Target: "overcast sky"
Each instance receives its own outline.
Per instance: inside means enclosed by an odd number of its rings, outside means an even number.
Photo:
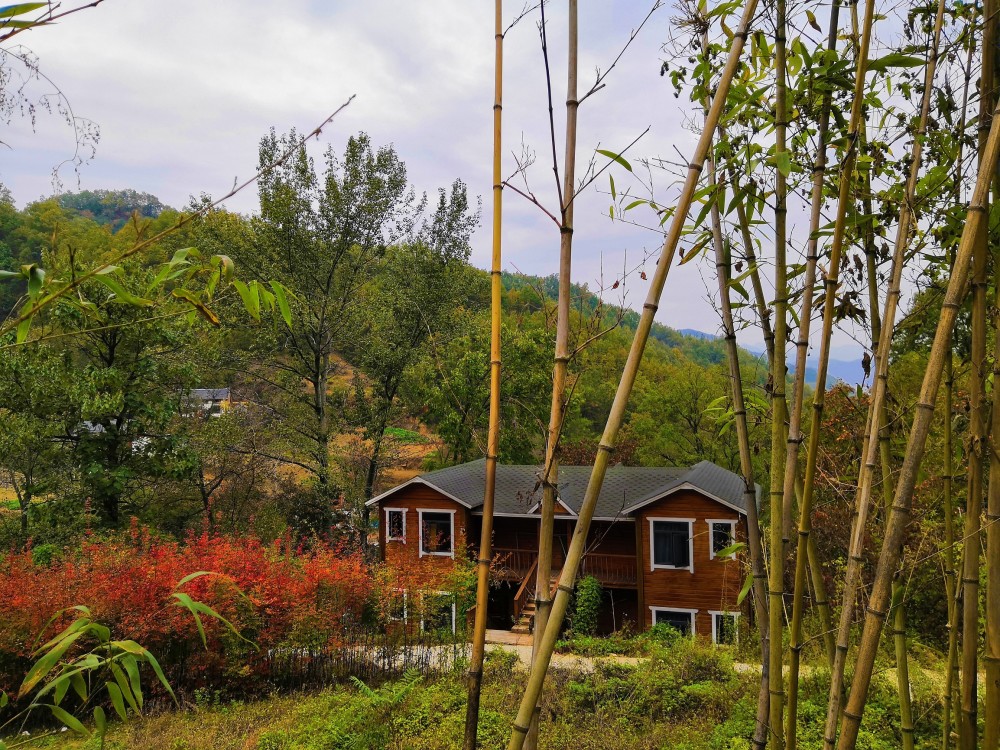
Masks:
[[[258,139],[270,128],[310,130],[354,93],[358,97],[323,133],[317,154],[328,145],[339,151],[350,134],[366,130],[376,144],[393,143],[418,190],[431,192],[459,177],[483,200],[483,227],[475,237],[472,262],[485,268],[489,261],[490,187],[493,87],[493,3],[486,0],[342,0],[338,2],[231,0],[156,2],[152,0],[108,0],[99,7],[19,37],[38,56],[42,71],[64,91],[77,115],[95,121],[102,131],[95,158],[78,171],[62,170],[66,189],[130,188],[154,194],[170,206],[183,206],[193,194],[221,195],[255,171]],[[636,156],[688,157],[694,145],[690,102],[677,98],[659,71],[672,10],[669,5],[655,14],[608,77],[606,87],[585,102],[579,113],[579,171],[598,146],[618,152],[649,126],[649,132],[629,154]],[[538,154],[529,174],[530,187],[551,210],[556,210],[537,10],[507,34],[505,53],[504,127],[505,175],[512,172],[523,142]],[[626,254],[630,268],[661,245],[661,235],[609,219],[608,180],[603,176],[577,201],[573,280],[597,288],[602,277],[609,286],[621,272]],[[6,129],[0,177],[21,205],[52,193],[51,167],[73,154],[73,132],[56,116],[41,116],[34,132],[27,120],[15,118]],[[547,276],[558,269],[558,230],[538,209],[508,190],[504,202],[504,268]],[[591,87],[595,68],[607,69],[653,2],[581,2],[581,93]],[[705,261],[672,269],[657,318],[666,325],[717,333],[720,320],[707,290],[712,270]],[[547,8],[557,134],[562,142],[565,92],[565,18],[561,2]],[[640,306],[647,285],[633,274],[624,286],[627,305]],[[676,193],[667,174],[656,176],[657,200],[668,206]],[[230,202],[231,210],[255,211],[257,193],[251,188]],[[506,3],[509,20],[522,6]],[[606,299],[620,303],[621,288]],[[619,184],[626,179],[620,167],[614,174]],[[838,341],[842,357],[850,341]]]

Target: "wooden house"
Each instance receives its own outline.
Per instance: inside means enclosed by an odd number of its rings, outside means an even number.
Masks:
[[[745,484],[740,477],[708,461],[687,468],[613,467],[608,470],[591,527],[588,546],[579,576],[595,575],[605,590],[601,629],[608,632],[628,625],[637,631],[664,622],[685,633],[711,638],[715,642],[730,642],[735,638],[737,619],[743,610],[737,601],[746,573],[745,555],[719,554],[746,537]],[[384,560],[400,570],[426,577],[429,586],[454,563],[456,554],[474,555],[479,543],[485,476],[485,459],[418,476],[372,499],[368,505],[377,507],[380,549]],[[500,465],[497,471],[493,549],[494,558],[490,604],[490,626],[525,631],[532,626],[541,494],[539,467]],[[590,475],[590,467],[560,466],[553,560],[553,585],[560,571]],[[452,612],[452,626],[461,614]]]

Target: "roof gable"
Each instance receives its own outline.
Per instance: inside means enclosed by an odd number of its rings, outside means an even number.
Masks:
[[[617,518],[631,515],[635,510],[685,487],[695,490],[741,513],[745,513],[744,484],[741,477],[708,461],[703,461],[691,467],[612,467],[607,470],[594,515],[598,518]],[[485,458],[475,461],[434,471],[415,478],[372,499],[367,505],[374,505],[416,481],[433,488],[467,508],[474,509],[482,507],[485,482]],[[533,515],[541,500],[540,466],[498,465],[496,477],[495,512],[504,515]],[[574,516],[579,513],[592,470],[591,466],[559,466],[558,499],[561,505]]]

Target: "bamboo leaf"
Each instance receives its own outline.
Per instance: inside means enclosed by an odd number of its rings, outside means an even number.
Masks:
[[[780,150],[775,155],[775,159],[776,167],[783,176],[787,177],[791,174],[792,168],[792,161],[790,152],[786,150]]]
[[[235,272],[235,264],[227,255],[218,255],[212,256],[211,260],[212,266],[218,266],[221,268],[223,281],[224,280],[228,282],[232,279]]]
[[[142,648],[144,660],[150,665],[160,682],[176,704],[178,701],[174,692],[163,672],[162,668],[156,659],[153,654]]]
[[[91,734],[78,719],[61,707],[54,705],[49,705],[48,707],[58,721],[62,722],[66,727],[80,735],[89,738]]]
[[[114,679],[128,704],[137,715],[139,712],[139,707],[137,702],[132,694],[131,688],[128,679],[123,670],[118,664],[112,662],[110,666]]]
[[[128,654],[120,660],[128,674],[131,691],[135,697],[139,710],[143,705],[143,697],[141,689],[141,683],[137,660],[133,655]]]
[[[117,684],[109,681],[106,685],[106,689],[110,697],[113,707],[122,720],[127,720],[127,715],[125,705],[121,691]]]
[[[107,728],[107,721],[104,709],[100,706],[95,706],[93,713],[95,726],[99,737],[103,737],[105,735]]]
[[[260,321],[260,299],[257,290],[256,283],[249,286],[237,279],[232,282],[243,302],[245,308],[254,320]]]
[[[112,267],[94,275],[94,279],[102,284],[110,290],[114,295],[115,301],[136,306],[149,307],[154,304],[151,300],[139,297],[128,291],[117,279],[110,275]]]
[[[60,642],[40,658],[32,667],[26,675],[19,689],[19,697],[25,695],[33,689],[45,676],[49,674],[72,644],[79,638],[83,631],[77,631]]]
[[[753,582],[753,577],[752,573],[748,573],[737,599],[737,605],[742,604],[751,589]]]
[[[171,294],[175,297],[186,301],[194,307],[201,316],[207,320],[214,326],[219,326],[221,322],[217,315],[192,292],[186,289],[175,289]]]
[[[865,67],[868,72],[880,72],[892,67],[912,67],[923,66],[925,63],[925,58],[907,55],[899,52],[894,52],[877,59],[868,61]]]
[[[633,170],[629,162],[620,155],[611,151],[602,149],[597,149],[596,152],[616,162],[625,168],[631,173]]]
[[[736,542],[714,553],[716,557],[733,557],[739,552],[747,548],[746,544],[742,542]]]
[[[288,327],[291,328],[292,322],[291,313],[287,297],[287,289],[281,283],[272,280],[270,283],[274,293],[274,297],[277,303],[281,316]]]
[[[42,2],[34,3],[22,3],[0,7],[0,18],[10,18],[14,16],[21,15],[42,8],[47,7],[48,3]]]

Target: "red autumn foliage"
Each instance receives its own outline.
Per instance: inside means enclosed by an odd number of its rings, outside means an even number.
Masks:
[[[95,620],[110,627],[115,638],[137,640],[169,665],[171,658],[199,664],[238,669],[246,665],[249,647],[211,618],[203,618],[210,643],[207,651],[202,647],[193,617],[186,609],[174,605],[171,595],[180,580],[198,570],[213,573],[186,582],[180,590],[215,609],[263,651],[277,647],[317,647],[336,645],[353,624],[360,622],[372,595],[373,582],[359,555],[319,543],[306,550],[292,548],[288,539],[267,545],[252,537],[193,535],[183,543],[154,538],[149,532],[134,525],[130,533],[98,540],[88,539],[77,550],[69,551],[46,565],[34,562],[31,550],[0,558],[0,684],[20,679],[8,669],[28,656],[41,630],[57,610],[80,604],[90,607]]]

